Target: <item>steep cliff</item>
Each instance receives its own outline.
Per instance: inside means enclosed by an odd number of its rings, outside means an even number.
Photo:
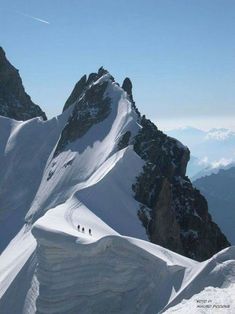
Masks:
[[[211,216],[208,212],[207,201],[198,190],[193,187],[191,182],[185,174],[190,155],[189,149],[173,138],[167,136],[162,132],[149,120],[143,115],[140,121],[141,129],[137,135],[133,140],[134,149],[137,154],[146,162],[143,168],[143,172],[137,177],[137,181],[133,186],[135,197],[140,203],[139,216],[145,227],[150,240],[154,243],[161,245],[186,256],[199,260],[204,260],[210,257],[219,250],[230,245],[226,238],[219,228],[212,220]],[[129,98],[133,103],[132,91],[129,83]]]
[[[18,70],[12,66],[6,57],[4,50],[0,46],[0,115],[17,120],[21,120],[25,121],[35,117],[42,117],[44,121],[47,119],[45,114],[38,105],[34,104],[29,96],[25,91]]]

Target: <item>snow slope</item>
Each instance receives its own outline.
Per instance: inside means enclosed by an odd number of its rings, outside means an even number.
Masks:
[[[231,286],[224,288],[207,287],[199,293],[194,295],[193,297],[188,300],[184,300],[177,305],[164,312],[168,314],[173,313],[180,314],[184,314],[186,309],[190,309],[190,313],[195,314],[206,314],[221,313],[232,314],[234,313],[235,305],[234,297],[235,293],[235,286],[233,283]]]
[[[105,224],[94,216],[87,213],[87,208],[81,209],[86,211],[85,220],[81,219],[81,225],[95,226],[92,230],[92,235],[84,234],[78,235],[78,231],[73,229],[68,233],[68,224],[65,231],[61,222],[59,231],[56,226],[48,225],[48,221],[52,221],[50,215],[58,215],[53,210],[49,212],[34,225],[33,233],[40,245],[37,251],[39,263],[37,277],[39,282],[44,288],[37,301],[39,314],[51,311],[55,313],[126,313],[151,313],[158,312],[167,302],[171,295],[173,285],[177,290],[177,282],[181,280],[184,267],[177,265],[168,265],[166,261],[158,257],[158,252],[153,244],[145,247],[143,241],[139,247],[139,240],[120,236],[114,232]],[[180,262],[184,265],[184,257]],[[101,229],[104,234],[101,236]],[[149,302],[144,302],[147,298]]]
[[[1,164],[0,173],[0,252],[4,249],[9,241],[14,237],[24,224],[24,216],[30,224],[46,210],[68,199],[77,188],[77,184],[83,182],[88,178],[117,150],[116,145],[120,138],[127,129],[132,131],[133,136],[140,129],[136,123],[136,117],[124,92],[118,85],[109,81],[107,93],[111,99],[112,108],[111,113],[102,123],[95,125],[79,140],[71,144],[68,150],[53,159],[53,153],[62,131],[73,108],[71,107],[58,117],[47,121],[37,118],[24,122],[17,121],[0,116],[0,160]],[[102,78],[108,80],[108,76]]]
[[[136,121],[136,116],[131,108],[131,104],[127,99],[124,92],[117,84],[110,81],[108,76],[102,78],[108,80],[107,94],[111,99],[111,114],[101,123],[93,125],[84,136],[74,142],[69,144],[67,149],[54,158],[51,155],[46,165],[45,172],[31,208],[26,217],[27,220],[34,220],[42,214],[41,209],[46,210],[56,205],[65,201],[75,190],[80,189],[77,185],[87,180],[111,155],[117,151],[117,144],[123,134],[129,129],[134,136],[138,131],[139,127]],[[67,112],[66,110],[62,116]],[[35,214],[36,216],[32,218]]]
[[[0,116],[0,172],[0,222],[1,226],[0,231],[0,252],[4,249],[9,242],[16,234],[20,230],[24,223],[24,218],[32,203],[41,181],[47,161],[53,148],[57,141],[61,131],[68,118],[69,110],[59,117],[46,122],[39,118],[35,118],[24,122],[17,121]]]
[[[15,294],[18,278],[21,278],[23,273],[28,272],[27,264],[34,268],[28,261],[34,254],[36,242],[31,233],[32,224],[49,209],[55,206],[58,210],[59,203],[64,206],[81,190],[81,199],[93,209],[96,202],[98,214],[112,225],[111,220],[118,231],[146,239],[146,235],[143,227],[137,216],[138,204],[132,197],[131,186],[136,174],[141,171],[144,163],[139,156],[129,149],[117,152],[117,144],[123,134],[128,128],[134,136],[138,131],[139,127],[136,123],[136,115],[131,108],[131,103],[127,100],[126,93],[116,84],[105,78],[109,81],[107,92],[112,100],[112,107],[111,114],[104,122],[94,126],[80,139],[70,145],[69,149],[53,159],[53,153],[62,131],[67,121],[73,107],[69,108],[60,116],[48,121],[43,121],[38,118],[23,122],[14,121],[0,116],[1,140],[0,144],[1,154],[1,174],[0,178],[1,188],[1,206],[0,217],[3,228],[0,228],[0,240],[2,251],[10,241],[10,243],[1,256],[0,280],[1,304],[4,309],[11,293]],[[110,202],[106,202],[107,198],[107,186],[111,192],[110,185],[115,193],[109,198]],[[21,306],[27,292],[22,290],[23,296],[19,297]],[[13,312],[18,313],[19,306],[16,301],[16,307]],[[125,175],[125,184],[120,185],[120,181]],[[99,205],[96,194],[100,195]],[[77,209],[81,201],[74,205]],[[121,219],[125,213],[126,219]],[[94,185],[94,192],[90,189]]]
[[[8,289],[8,298],[2,298],[4,302],[0,302],[0,308],[3,313],[9,313],[9,307],[12,313],[71,313],[157,313],[164,312],[171,314],[171,310],[184,311],[184,302],[191,302],[196,308],[195,294],[199,294],[199,298],[208,299],[213,299],[212,292],[221,293],[218,304],[229,304],[231,312],[235,309],[231,294],[235,283],[235,247],[226,249],[209,260],[201,263],[188,259],[161,247],[139,239],[123,236],[119,234],[93,213],[74,196],[66,203],[50,210],[35,222],[32,231],[38,245],[35,252],[38,264],[36,272],[28,274],[28,282],[26,286],[30,287],[26,293],[25,289],[21,290],[21,294],[12,305],[11,299],[15,292],[14,286]],[[85,228],[85,232],[76,230],[78,224]],[[87,231],[91,227],[91,235]],[[31,261],[31,265],[35,266]]]

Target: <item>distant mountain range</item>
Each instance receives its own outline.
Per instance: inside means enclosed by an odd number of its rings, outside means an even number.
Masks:
[[[198,179],[194,181],[194,185],[199,189],[206,198],[213,218],[216,222],[221,228],[233,245],[235,244],[235,167],[232,167],[228,169],[222,169],[216,174],[212,174]]]
[[[219,169],[224,168],[228,168],[234,164],[235,160],[235,132],[224,128],[216,129],[216,128],[206,131],[190,127],[189,127],[172,130],[167,132],[168,135],[178,139],[183,143],[189,147],[191,154],[191,158],[188,166],[187,173],[192,180],[209,174],[218,172]]]

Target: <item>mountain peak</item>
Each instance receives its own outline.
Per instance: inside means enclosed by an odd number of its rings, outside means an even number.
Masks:
[[[87,76],[85,75],[83,75],[80,80],[76,83],[72,92],[66,102],[63,108],[63,112],[64,111],[78,99],[80,99],[79,98],[84,90],[87,84]]]
[[[130,79],[131,78],[126,77],[123,82],[122,87],[127,93],[131,98],[132,96],[132,83]]]
[[[3,58],[5,58],[5,52],[1,46],[0,47],[0,60]]]
[[[98,70],[98,74],[100,77],[104,75],[109,73],[106,69],[105,70],[103,66],[101,66]]]
[[[0,115],[17,120],[28,120],[35,117],[41,117],[45,120],[47,119],[45,114],[38,105],[34,104],[31,99],[29,95],[25,91],[21,78],[17,69],[7,60],[6,55],[2,47],[0,47]]]
[[[63,108],[63,112],[67,109],[73,104],[77,101],[79,101],[80,97],[87,91],[87,89],[99,79],[103,76],[108,75],[110,80],[113,81],[114,81],[114,79],[110,73],[105,69],[104,69],[102,65],[98,70],[97,74],[96,72],[93,72],[91,73],[87,76],[86,74],[82,76],[80,80],[76,83],[72,92],[66,102]]]

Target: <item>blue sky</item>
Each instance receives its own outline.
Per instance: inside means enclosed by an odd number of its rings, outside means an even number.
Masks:
[[[121,84],[126,75],[130,77],[134,86],[134,98],[139,109],[163,128],[168,128],[186,125],[192,125],[204,128],[222,126],[233,127],[235,117],[235,0],[229,0],[117,0],[68,0],[26,0],[22,1],[1,0],[0,9],[0,44],[5,50],[10,61],[19,69],[26,89],[34,101],[44,109],[49,117],[59,114],[76,81],[85,73],[94,72],[103,64]],[[33,17],[49,22],[47,23],[34,19]]]

